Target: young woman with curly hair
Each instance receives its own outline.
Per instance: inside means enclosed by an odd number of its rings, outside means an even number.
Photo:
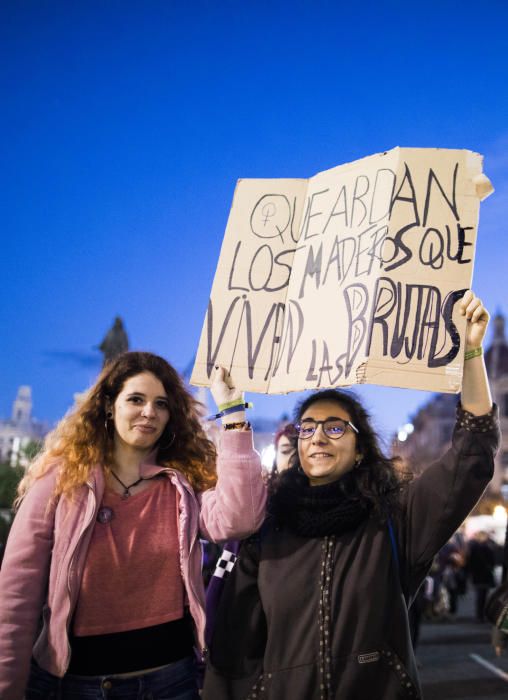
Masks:
[[[107,365],[82,402],[48,435],[43,452],[31,466],[19,487],[18,508],[0,572],[0,696],[3,700],[107,697],[195,700],[198,696],[194,652],[204,650],[204,602],[199,535],[214,541],[245,536],[258,529],[263,517],[265,493],[260,465],[245,418],[242,393],[226,385],[224,369],[217,368],[211,389],[216,402],[239,407],[223,417],[225,427],[218,453],[200,425],[199,408],[174,369],[163,359],[150,353],[129,352]]]
[[[289,469],[282,472],[269,499],[267,519],[257,535],[246,540],[224,588],[216,614],[202,700],[385,700],[422,698],[408,626],[408,608],[437,553],[472,509],[492,476],[499,431],[496,411],[492,404],[481,349],[489,315],[479,300],[468,290],[461,303],[461,312],[467,318],[466,349],[461,400],[451,449],[414,481],[401,474],[394,461],[384,457],[366,411],[351,394],[331,389],[312,394],[296,409],[295,434],[298,442],[297,455]]]

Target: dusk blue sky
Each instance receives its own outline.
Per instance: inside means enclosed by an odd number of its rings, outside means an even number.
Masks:
[[[132,347],[162,353],[181,371],[189,365],[196,350],[236,180],[241,177],[308,177],[324,169],[396,146],[467,148],[485,154],[484,169],[497,191],[482,204],[473,286],[491,310],[508,312],[506,234],[508,214],[508,5],[504,0],[399,2],[286,1],[120,1],[2,0],[0,11],[2,170],[0,188],[2,286],[0,362],[0,417],[8,417],[19,384],[32,385],[35,416],[54,422],[71,406],[74,393],[86,389],[101,366],[97,347],[117,314],[123,316]],[[431,395],[425,392],[362,386],[358,389],[384,432],[397,428]],[[264,397],[251,394],[256,415],[277,416],[292,406],[298,396]]]

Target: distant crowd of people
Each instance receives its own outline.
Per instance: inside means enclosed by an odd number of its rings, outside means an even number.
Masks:
[[[479,623],[486,622],[485,607],[488,594],[500,581],[496,576],[497,570],[502,569],[505,559],[505,547],[497,543],[491,534],[483,530],[476,531],[468,540],[465,536],[465,528],[462,526],[441,549],[434,559],[427,575],[409,611],[409,616],[413,646],[416,650],[419,639],[421,621],[451,621],[458,616],[461,600],[469,590],[474,593],[474,619]]]
[[[434,561],[426,581],[425,587],[427,600],[426,616],[430,619],[443,617],[448,618],[457,615],[460,598],[467,592],[468,584],[473,587],[475,598],[475,619],[479,622],[485,622],[484,608],[488,591],[496,585],[495,573],[496,567],[502,565],[503,549],[488,532],[481,530],[475,532],[469,540],[465,539],[463,529],[460,529],[440,551]]]

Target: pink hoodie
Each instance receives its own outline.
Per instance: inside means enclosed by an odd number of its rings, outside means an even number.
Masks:
[[[103,470],[97,466],[88,483],[79,490],[73,499],[61,498],[48,510],[56,479],[56,468],[36,481],[27,493],[12,526],[0,572],[0,699],[5,700],[22,700],[32,654],[41,667],[58,677],[64,677],[70,660],[68,633],[78,594],[89,542],[104,490]],[[181,568],[188,604],[195,624],[197,644],[204,654],[204,590],[201,572],[201,552],[199,536],[215,542],[243,538],[257,530],[263,522],[266,496],[258,453],[254,452],[251,432],[230,431],[222,435],[217,463],[218,481],[216,487],[196,495],[183,475],[175,469],[165,469],[150,463],[142,464],[141,474],[148,478],[164,471],[172,481],[180,493],[180,524],[179,531]],[[41,611],[43,626],[37,636]]]

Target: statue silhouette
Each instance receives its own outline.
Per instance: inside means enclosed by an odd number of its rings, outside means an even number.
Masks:
[[[128,337],[124,328],[122,319],[118,316],[116,316],[112,327],[107,333],[99,347],[99,349],[103,355],[103,366],[121,354],[129,349]]]

